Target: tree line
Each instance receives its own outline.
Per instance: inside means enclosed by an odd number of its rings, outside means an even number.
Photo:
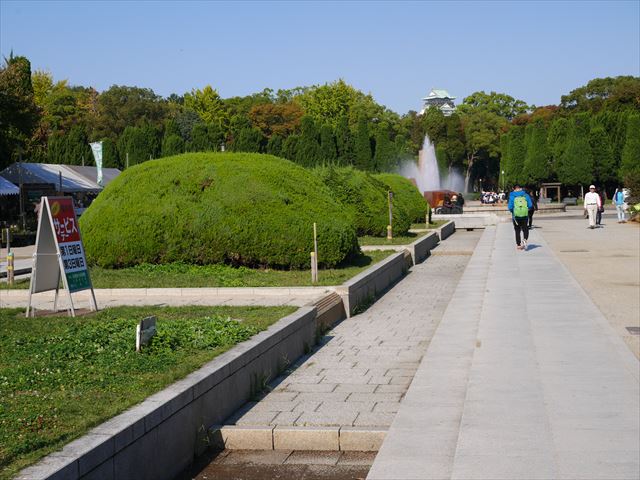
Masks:
[[[32,71],[28,58],[10,55],[0,69],[0,170],[15,161],[75,164],[94,164],[89,142],[102,141],[104,165],[121,169],[152,159],[188,152],[221,150],[270,153],[309,167],[322,164],[352,165],[367,171],[391,171],[404,159],[416,158],[426,132],[435,144],[442,173],[454,169],[464,173],[469,190],[478,178],[493,185],[556,179],[569,184],[597,181],[613,183],[640,167],[633,134],[640,108],[640,77],[619,77],[594,80],[562,97],[559,106],[535,107],[501,92],[477,92],[465,98],[454,114],[446,118],[438,108],[429,108],[422,116],[413,110],[401,115],[376,102],[372,97],[339,80],[328,84],[279,90],[265,89],[259,93],[223,99],[211,85],[163,98],[147,88],[115,85],[100,93],[91,87],[73,86],[65,80],[55,80],[50,72]]]

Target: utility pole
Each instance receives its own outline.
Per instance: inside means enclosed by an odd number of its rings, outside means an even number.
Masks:
[[[19,162],[18,164],[19,176],[20,199],[19,197],[20,216],[22,221],[22,228],[23,232],[26,231],[26,221],[24,201],[24,188],[22,170],[22,148],[18,145],[18,150]]]

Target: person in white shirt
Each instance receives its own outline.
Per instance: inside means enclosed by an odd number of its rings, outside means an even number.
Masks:
[[[589,190],[590,190],[584,197],[584,207],[587,211],[589,220],[589,228],[594,230],[595,224],[596,216],[598,209],[602,206],[600,196],[596,193],[596,189],[594,185],[590,185]]]

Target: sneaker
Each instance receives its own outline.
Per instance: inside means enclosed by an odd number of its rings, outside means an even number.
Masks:
[[[526,251],[527,249],[527,240],[523,240],[522,245],[522,249]]]

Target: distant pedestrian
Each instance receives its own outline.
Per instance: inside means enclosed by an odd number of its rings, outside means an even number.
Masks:
[[[601,226],[602,219],[602,215],[604,212],[605,199],[604,198],[603,191],[598,189],[596,189],[596,193],[597,193],[600,199],[600,205],[597,210],[596,217],[596,224],[597,226]]]
[[[533,205],[528,211],[528,228],[531,229],[533,228],[532,219],[534,214],[538,209],[538,205],[537,198],[534,192],[530,190],[528,193]]]
[[[533,204],[531,198],[519,185],[515,185],[514,189],[510,194],[508,204],[508,209],[512,214],[512,218],[515,231],[516,243],[516,248],[519,250],[526,250],[529,234],[528,222],[529,220],[529,209],[533,208]],[[521,240],[521,231],[524,238]]]
[[[597,210],[601,207],[601,203],[600,196],[596,192],[596,188],[594,185],[590,185],[589,190],[590,190],[584,197],[584,207],[587,212],[588,217],[589,221],[589,228],[594,230],[595,226]]]
[[[614,194],[613,198],[613,202],[616,208],[617,215],[618,219],[618,223],[626,223],[626,217],[624,208],[625,206],[625,201],[623,189],[619,187]]]

